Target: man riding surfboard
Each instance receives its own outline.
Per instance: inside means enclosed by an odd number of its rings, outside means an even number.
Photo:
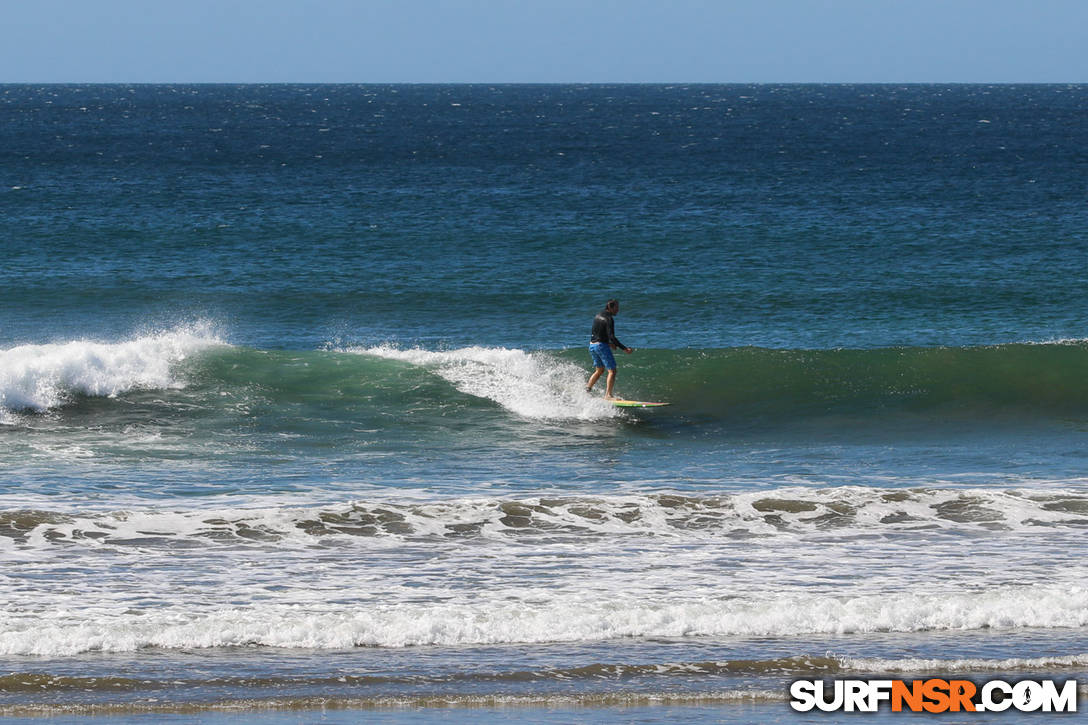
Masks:
[[[619,302],[615,299],[609,299],[604,309],[593,320],[589,349],[595,368],[586,386],[586,392],[590,391],[607,368],[608,372],[606,383],[606,399],[612,400],[617,367],[611,350],[621,349],[629,355],[634,350],[625,346],[615,337],[613,316],[619,312]]]

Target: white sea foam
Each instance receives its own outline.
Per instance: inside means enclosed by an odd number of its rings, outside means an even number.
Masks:
[[[877,658],[841,658],[841,664],[844,669],[858,671],[880,673],[906,672],[911,673],[930,673],[1010,672],[1023,671],[1059,671],[1065,669],[1079,669],[1088,667],[1088,652],[1074,655],[1021,658],[964,658],[950,659],[928,658],[903,658],[899,659]]]
[[[185,384],[175,375],[175,364],[200,350],[224,343],[204,325],[182,327],[115,343],[82,340],[56,344],[26,345],[0,350],[0,409],[11,423],[11,411],[28,410],[41,411],[67,404],[73,394],[93,396],[115,396],[134,389],[149,388],[176,388]]]
[[[578,419],[591,420],[619,416],[617,410],[601,399],[584,393],[587,373],[576,365],[556,358],[546,353],[531,353],[516,349],[476,347],[441,352],[380,346],[369,348],[351,348],[348,352],[404,361],[433,371],[463,393],[491,400],[514,413],[527,418],[550,420]]]
[[[581,642],[640,637],[790,636],[831,633],[907,632],[1029,627],[1082,627],[1088,625],[1088,591],[1080,587],[1003,587],[994,590],[959,594],[836,596],[796,593],[775,597],[658,601],[561,595],[533,601],[481,598],[475,602],[326,607],[322,608],[265,604],[211,610],[172,608],[139,611],[61,610],[31,616],[10,612],[0,613],[0,655],[68,656],[88,651],[120,652],[152,647],[179,649],[243,646],[338,649],[360,646],[399,647]],[[858,661],[857,668],[881,669],[883,663]],[[899,663],[895,667],[910,669],[915,665]]]
[[[68,655],[85,651],[256,645],[292,648],[570,642],[636,637],[798,636],[813,634],[1088,627],[1087,571],[1078,553],[1087,514],[1083,491],[1016,491],[836,488],[817,490],[791,487],[767,491],[699,496],[675,494],[491,497],[439,500],[374,499],[287,507],[262,498],[234,504],[222,497],[212,506],[178,500],[152,509],[145,501],[127,510],[64,510],[62,502],[42,499],[36,508],[4,506],[0,520],[0,566],[10,573],[0,589],[0,654]]]
[[[679,493],[452,498],[447,500],[376,499],[324,505],[287,505],[255,498],[243,506],[231,506],[220,497],[197,509],[148,508],[139,499],[127,510],[55,511],[56,502],[49,498],[3,497],[4,510],[25,512],[24,527],[17,536],[29,546],[51,547],[78,542],[97,547],[140,538],[149,531],[160,537],[199,543],[229,540],[238,545],[275,541],[279,547],[302,547],[345,538],[389,539],[394,541],[458,539],[520,540],[538,536],[571,538],[629,536],[697,543],[727,542],[748,538],[795,540],[799,536],[833,536],[840,541],[875,535],[952,536],[1009,532],[1049,540],[1055,534],[1073,535],[1088,527],[1088,496],[1077,491],[926,489],[874,489],[852,486],[821,489],[787,487],[765,491],[699,496]]]

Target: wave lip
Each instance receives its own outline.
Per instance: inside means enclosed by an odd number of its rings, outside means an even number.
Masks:
[[[69,403],[74,395],[112,397],[135,389],[180,388],[185,384],[176,374],[175,365],[203,349],[226,344],[203,326],[177,328],[117,343],[110,343],[81,340],[55,344],[26,345],[0,350],[0,411],[45,411]]]

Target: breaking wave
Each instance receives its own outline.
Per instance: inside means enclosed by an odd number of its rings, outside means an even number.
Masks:
[[[47,618],[6,613],[0,620],[0,655],[68,656],[90,651],[121,652],[147,648],[194,649],[225,647],[254,647],[340,649],[364,646],[390,648],[437,645],[442,646],[582,642],[629,638],[669,638],[941,631],[1028,627],[1037,628],[1088,626],[1088,588],[1056,586],[1005,586],[977,592],[916,594],[894,593],[847,596],[798,592],[769,597],[741,597],[649,601],[613,597],[603,600],[587,595],[557,595],[542,603],[489,600],[472,603],[411,603],[314,608],[305,606],[262,604],[210,611],[177,607],[133,613],[101,611],[57,613]]]
[[[24,345],[0,350],[0,411],[42,411],[68,404],[77,396],[112,397],[136,389],[178,388],[185,384],[176,373],[176,364],[199,352],[225,344],[204,326],[178,328],[116,343],[107,343],[84,340],[42,345]]]
[[[117,343],[78,341],[48,345],[28,345],[0,350],[0,411],[45,410],[71,403],[76,396],[114,397],[138,389],[175,389],[202,385],[224,390],[268,390],[278,396],[274,403],[292,403],[318,397],[347,406],[364,402],[391,416],[426,408],[438,415],[449,405],[493,404],[523,419],[588,421],[629,418],[583,388],[589,371],[585,351],[538,351],[485,347],[438,351],[383,346],[295,352],[269,351],[230,346],[203,328],[182,328]],[[985,426],[997,417],[1013,422],[1027,415],[1059,418],[1088,416],[1088,342],[1063,342],[959,348],[890,348],[855,350],[783,350],[756,348],[685,350],[644,350],[624,359],[617,392],[627,398],[667,400],[674,405],[658,415],[689,420],[717,420],[737,425],[789,423],[833,415],[840,424],[870,426],[904,414],[939,424],[952,419]],[[200,353],[205,364],[182,375],[179,363]],[[214,396],[200,404],[215,405]]]

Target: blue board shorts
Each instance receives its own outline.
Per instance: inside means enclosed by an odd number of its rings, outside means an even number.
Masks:
[[[593,343],[588,347],[595,367],[599,368],[603,367],[609,370],[616,370],[617,366],[610,346],[604,343]]]

